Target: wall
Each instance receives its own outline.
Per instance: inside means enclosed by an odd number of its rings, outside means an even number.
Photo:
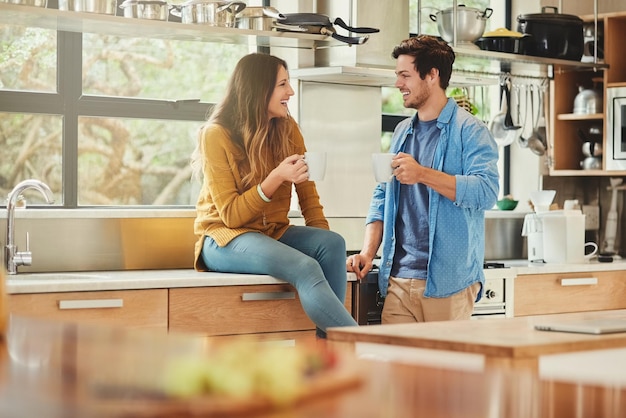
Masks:
[[[561,13],[577,15],[594,15],[594,0],[577,1],[571,0],[562,0],[558,1],[552,0],[541,0],[541,6],[551,6],[559,8],[560,3],[562,6],[560,10]],[[626,10],[626,5],[623,0],[597,0],[597,9],[598,13],[617,12]]]

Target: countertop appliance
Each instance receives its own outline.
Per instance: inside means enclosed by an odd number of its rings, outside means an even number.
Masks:
[[[480,301],[476,303],[474,308],[473,319],[502,318],[506,316],[506,298],[512,298],[512,292],[507,292],[507,288],[512,291],[512,286],[506,286],[506,280],[514,278],[507,272],[511,269],[506,267],[504,263],[496,262],[488,262],[483,264],[486,272],[485,286],[483,296]],[[353,306],[356,321],[361,325],[373,325],[380,324],[384,300],[380,293],[378,285],[378,269],[376,265],[361,282],[357,282],[357,288],[353,295]],[[497,271],[503,274],[495,273]]]
[[[596,253],[598,248],[596,244],[591,242],[585,243],[585,215],[578,209],[572,210],[557,210],[540,213],[538,215],[541,220],[543,229],[543,252],[545,263],[583,263]],[[590,254],[585,255],[585,246],[592,246],[595,248]]]

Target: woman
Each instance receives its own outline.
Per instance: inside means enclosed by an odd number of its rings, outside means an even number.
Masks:
[[[297,289],[304,310],[317,327],[317,336],[324,339],[327,327],[358,325],[343,305],[347,283],[345,264],[345,240],[338,234],[330,231],[314,183],[308,180],[308,169],[303,157],[306,150],[301,132],[288,110],[287,103],[294,92],[290,85],[286,62],[274,56],[255,53],[243,57],[236,66],[227,87],[225,98],[214,109],[207,123],[202,127],[192,161],[196,173],[203,172],[203,183],[196,207],[195,232],[199,237],[195,250],[195,268],[200,271],[210,271],[265,274],[287,281]],[[296,190],[306,226],[290,226],[288,216],[293,184]]]

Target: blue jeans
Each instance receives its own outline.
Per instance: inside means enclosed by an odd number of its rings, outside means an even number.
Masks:
[[[304,310],[317,327],[317,336],[324,338],[327,327],[351,326],[358,325],[344,305],[347,283],[345,242],[342,236],[334,232],[318,228],[302,226],[290,226],[280,239],[276,240],[261,233],[252,232],[241,234],[224,247],[219,247],[208,235],[204,242],[202,257],[206,267],[213,271],[238,273],[265,274],[281,279],[291,284],[296,288]]]

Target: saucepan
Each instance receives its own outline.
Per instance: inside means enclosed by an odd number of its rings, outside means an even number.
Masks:
[[[101,14],[116,15],[116,8],[117,0],[58,0],[58,6],[59,10],[67,11],[82,12]]]
[[[273,29],[274,23],[279,22],[285,19],[285,15],[281,14],[275,7],[263,6],[265,7],[247,7],[236,15],[237,20],[236,24],[237,28],[244,29],[255,30],[270,31]]]
[[[166,0],[126,0],[119,6],[123,11],[124,17],[133,18],[164,21],[168,20],[170,7]]]
[[[380,32],[378,28],[360,27],[350,27],[339,17],[332,22],[328,16],[322,14],[312,13],[292,13],[290,14],[284,14],[285,18],[280,21],[275,23],[274,26],[278,31],[289,31],[327,35],[345,43],[359,45],[364,43],[369,39],[369,35],[352,37],[353,36],[343,36],[336,33],[334,25],[339,26],[347,31],[359,34],[368,34]]]
[[[456,7],[456,39],[458,43],[475,48],[474,42],[483,35],[485,28],[487,19],[492,15],[493,9],[487,8],[483,11],[460,4]],[[454,37],[454,29],[453,25],[454,19],[455,9],[451,7],[437,12],[436,15],[429,15],[430,19],[437,23],[437,27],[442,39],[448,42],[452,42]]]
[[[172,14],[181,18],[182,23],[201,24],[206,24],[211,26],[230,27],[235,27],[237,20],[237,14],[246,8],[246,4],[239,1],[218,1],[196,0],[189,0],[179,6],[175,6],[171,11]]]
[[[47,0],[0,0],[0,3],[6,3],[22,5],[38,7],[43,7],[43,8],[47,7]]]
[[[520,32],[511,31],[505,28],[498,28],[496,30],[484,33],[475,43],[480,49],[485,50],[507,53],[524,54],[526,53],[526,43],[530,40],[530,35],[520,33]]]

